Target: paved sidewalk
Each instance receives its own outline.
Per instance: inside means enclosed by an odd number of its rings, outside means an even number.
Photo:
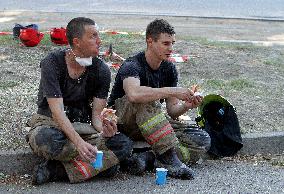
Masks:
[[[135,176],[124,174],[120,174],[116,177],[112,178],[95,178],[89,181],[77,184],[71,184],[67,182],[60,182],[50,183],[39,186],[31,186],[28,180],[25,184],[17,184],[13,183],[0,185],[0,193],[52,193],[107,193],[105,194],[113,193],[123,194],[140,193],[164,193],[162,194],[169,193],[169,194],[176,193],[219,193],[269,193],[274,194],[284,193],[284,168],[276,165],[271,165],[269,161],[258,161],[232,160],[229,158],[221,160],[208,160],[199,165],[193,165],[192,167],[196,174],[196,178],[193,180],[184,180],[169,178],[167,178],[167,182],[165,185],[161,186],[155,184],[155,173],[148,173],[143,176]],[[23,177],[28,177],[28,175],[24,175]]]
[[[274,132],[270,133],[266,133],[262,134],[257,133],[251,134],[247,134],[243,135],[243,140],[244,146],[239,153],[241,155],[270,154],[284,154],[284,132]],[[0,172],[11,174],[15,173],[22,174],[31,174],[33,167],[40,159],[35,155],[34,155],[30,149],[26,150],[6,151],[0,151],[1,158],[0,163]]]

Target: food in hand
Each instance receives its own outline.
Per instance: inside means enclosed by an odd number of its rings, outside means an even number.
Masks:
[[[195,86],[194,84],[191,88],[192,92],[195,92],[193,93],[197,92],[198,88],[199,90],[199,86],[195,84]]]
[[[105,119],[109,121],[112,121],[117,122],[117,116],[115,114],[116,110],[105,108],[104,108],[100,115],[101,119]]]
[[[196,92],[195,91],[194,96],[199,96],[203,97],[203,94],[200,92]]]

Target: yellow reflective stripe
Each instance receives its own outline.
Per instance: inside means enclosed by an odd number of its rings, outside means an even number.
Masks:
[[[161,114],[156,115],[141,125],[139,127],[143,129],[144,131],[145,132],[146,132],[151,129],[156,125],[162,121],[167,119],[166,118],[164,115],[164,113],[159,113]]]
[[[155,132],[148,136],[148,139],[154,139],[158,137],[166,131],[169,130],[173,129],[170,123],[168,123],[168,124],[164,126],[160,129],[156,131]]]

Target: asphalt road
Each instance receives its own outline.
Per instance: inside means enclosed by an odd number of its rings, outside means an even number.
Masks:
[[[266,20],[284,20],[284,5],[283,0],[204,0],[181,0],[177,1],[169,0],[138,0],[140,1],[132,0],[107,0],[101,1],[87,0],[83,1],[73,0],[24,0],[26,1],[18,0],[0,0],[0,10],[30,10],[34,11],[57,12],[97,13],[120,14],[156,15],[183,16],[212,17],[239,18],[268,19]]]
[[[90,181],[78,184],[60,183],[49,183],[41,186],[35,187],[28,185],[15,184],[11,185],[0,185],[0,193],[82,193],[164,193],[246,193],[284,193],[284,168],[279,166],[273,166],[265,161],[261,162],[251,161],[247,162],[243,161],[233,161],[219,160],[213,161],[211,160],[199,165],[193,167],[197,174],[196,179],[191,181],[187,180],[182,180],[167,178],[167,184],[163,186],[159,186],[155,184],[155,175],[152,173],[147,174],[142,177],[122,174],[115,178],[111,179],[94,179]]]

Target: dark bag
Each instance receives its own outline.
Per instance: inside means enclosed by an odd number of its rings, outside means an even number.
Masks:
[[[14,39],[18,39],[20,35],[20,30],[23,29],[31,28],[35,30],[38,30],[38,25],[36,24],[32,24],[25,26],[16,23],[13,29],[13,37]]]

